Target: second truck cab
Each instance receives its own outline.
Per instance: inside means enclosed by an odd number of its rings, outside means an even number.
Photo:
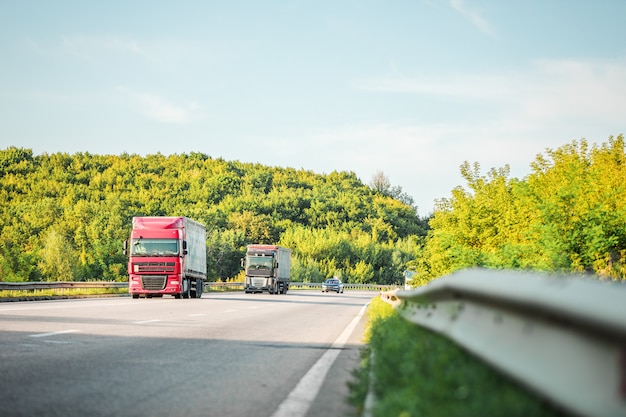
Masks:
[[[242,266],[245,270],[245,275],[244,292],[249,293],[262,292],[266,291],[271,294],[286,294],[289,288],[290,278],[290,270],[291,252],[289,249],[274,245],[265,245],[258,244],[247,246],[246,256],[242,261]]]

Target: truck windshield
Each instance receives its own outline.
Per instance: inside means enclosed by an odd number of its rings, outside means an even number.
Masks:
[[[248,256],[248,268],[253,269],[272,269],[273,265],[273,257],[264,257]]]
[[[132,239],[131,250],[131,255],[138,256],[169,256],[178,254],[178,243],[177,239],[161,239],[140,238],[136,239]]]

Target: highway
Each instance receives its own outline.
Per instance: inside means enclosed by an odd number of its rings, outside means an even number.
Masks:
[[[356,412],[345,402],[352,370],[358,366],[364,322],[364,307],[378,293],[370,292],[323,293],[316,291],[291,291],[285,295],[230,293],[207,293],[200,299],[177,300],[170,297],[134,300],[128,297],[0,303],[0,416],[248,416],[273,417],[354,416]]]

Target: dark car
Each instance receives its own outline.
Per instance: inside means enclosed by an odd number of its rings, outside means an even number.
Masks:
[[[334,291],[338,293],[343,293],[344,291],[344,286],[341,280],[336,278],[330,278],[325,281],[322,285],[322,292]]]

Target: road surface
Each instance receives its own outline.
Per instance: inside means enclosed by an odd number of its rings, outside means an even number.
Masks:
[[[345,402],[348,391],[346,384],[352,377],[351,372],[358,366],[364,320],[362,316],[365,305],[377,294],[370,292],[323,293],[316,291],[291,291],[286,295],[227,293],[209,293],[198,299],[177,300],[169,297],[136,300],[126,297],[10,303],[0,303],[0,416],[223,416],[295,417],[332,416],[354,416],[356,412]]]

